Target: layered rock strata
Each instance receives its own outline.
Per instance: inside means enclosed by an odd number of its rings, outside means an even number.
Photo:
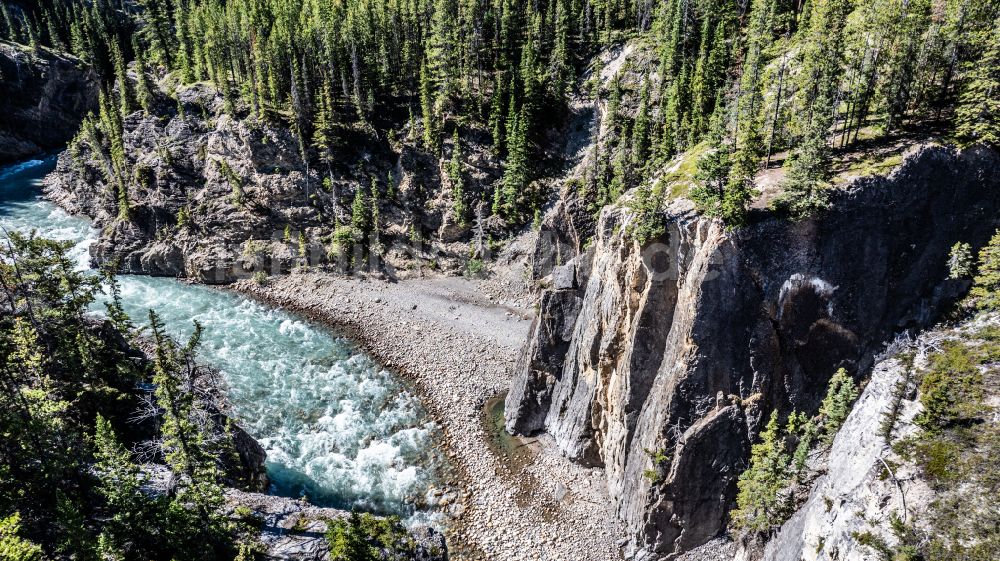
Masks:
[[[951,246],[959,240],[980,248],[997,228],[1000,205],[1000,154],[980,146],[960,152],[941,146],[926,146],[913,150],[891,175],[858,179],[832,195],[830,208],[810,219],[796,222],[767,211],[754,216],[752,225],[733,231],[697,214],[686,200],[671,201],[664,215],[665,234],[642,247],[627,234],[636,215],[626,207],[604,210],[591,249],[550,273],[551,288],[542,291],[540,311],[506,404],[507,429],[515,433],[550,432],[568,457],[587,465],[603,466],[618,515],[629,531],[626,553],[633,558],[668,558],[704,543],[724,530],[735,494],[737,477],[746,466],[750,444],[769,412],[815,411],[831,375],[842,366],[860,378],[870,369],[874,353],[897,333],[925,327],[966,288],[963,282],[948,280],[947,260]]]

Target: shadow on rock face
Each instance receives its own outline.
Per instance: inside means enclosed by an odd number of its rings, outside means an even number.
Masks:
[[[856,369],[858,356],[860,351],[858,338],[854,332],[834,320],[834,295],[837,288],[819,278],[795,274],[786,281],[781,290],[778,303],[778,319],[779,333],[785,345],[792,351],[799,368],[793,370],[788,382],[790,393],[800,395],[806,403],[817,403],[822,397],[823,389],[832,373],[842,367],[852,372]]]

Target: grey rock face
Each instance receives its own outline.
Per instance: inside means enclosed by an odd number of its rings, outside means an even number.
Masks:
[[[226,113],[221,95],[208,84],[177,85],[169,74],[153,87],[155,100],[148,114],[137,110],[124,117],[125,178],[114,177],[109,149],[83,138],[61,155],[55,171],[46,179],[46,196],[67,210],[92,217],[101,235],[90,251],[96,264],[117,262],[120,272],[166,276],[181,276],[209,284],[229,283],[259,273],[282,274],[301,264],[325,265],[338,255],[331,245],[335,226],[350,223],[352,201],[359,190],[370,199],[373,181],[379,194],[379,243],[388,248],[386,260],[409,251],[432,257],[444,269],[461,269],[468,254],[469,225],[453,217],[450,187],[443,186],[439,160],[406,144],[404,133],[392,138],[346,127],[332,163],[318,167],[318,156],[309,150],[310,163],[304,162],[294,133],[278,119],[259,119],[247,109]],[[496,181],[500,166],[487,147],[488,139],[472,134],[466,140],[466,193],[470,200],[482,199]],[[343,250],[344,262],[366,263],[360,246]],[[120,182],[124,184],[129,211],[122,215]],[[422,245],[410,248],[415,233]],[[129,72],[130,79],[137,79],[134,66]],[[397,241],[405,247],[392,251]],[[176,101],[166,92],[176,91]],[[73,136],[75,125],[66,134]]]
[[[775,561],[825,560],[864,561],[871,558],[873,550],[860,544],[851,534],[870,529],[858,512],[869,520],[886,521],[888,513],[902,511],[901,498],[891,479],[879,477],[882,466],[878,458],[887,456],[889,451],[878,428],[891,403],[895,384],[902,378],[905,368],[897,359],[878,363],[873,370],[870,380],[835,439],[829,454],[827,473],[817,480],[806,502],[767,544],[764,551],[764,559]],[[907,426],[920,408],[918,402],[905,400],[897,424]]]
[[[73,137],[86,113],[96,107],[99,87],[96,74],[76,58],[44,49],[33,52],[27,47],[0,41],[0,95],[4,109],[0,114],[0,163],[28,157],[63,145]]]
[[[325,536],[330,521],[349,517],[350,513],[338,509],[317,507],[296,499],[251,493],[228,489],[226,495],[227,505],[231,513],[238,507],[249,509],[261,522],[261,541],[265,547],[264,559],[271,561],[326,561],[330,560],[329,545]],[[448,555],[444,535],[428,526],[417,526],[408,531],[413,543],[413,553],[402,557],[399,552],[383,551],[381,558],[397,561],[447,561]]]
[[[549,307],[550,316],[536,324],[527,352],[550,345],[554,326],[575,322],[562,364],[547,363],[542,370],[526,360],[515,379],[507,403],[507,428],[524,432],[545,428],[568,457],[588,465],[604,466],[617,513],[629,530],[629,548],[635,556],[669,557],[702,544],[723,530],[735,491],[735,479],[744,468],[752,440],[769,411],[816,410],[831,375],[841,366],[860,376],[871,366],[871,355],[897,332],[925,327],[962,287],[946,279],[948,250],[958,240],[980,247],[996,229],[1000,200],[999,154],[983,147],[963,151],[935,146],[916,149],[890,177],[865,178],[832,195],[832,208],[810,220],[795,222],[768,214],[757,216],[754,224],[734,232],[697,215],[686,201],[674,201],[666,208],[666,235],[642,248],[624,235],[631,213],[622,209],[605,209],[600,221],[591,265],[575,295],[580,298],[579,313],[563,314],[563,307]],[[729,409],[730,396],[738,396],[746,406],[738,413]],[[556,290],[547,297],[569,298]]]
[[[227,473],[234,475],[241,488],[249,491],[266,492],[270,483],[266,470],[266,452],[262,446],[241,427],[233,425],[228,428],[232,435],[234,447],[239,461],[237,465],[226,466]]]
[[[505,407],[516,408],[507,418],[507,430],[513,433],[528,434],[542,429],[551,399],[551,392],[561,374],[561,366],[572,339],[573,327],[580,311],[581,299],[575,289],[545,291],[540,298],[539,313],[534,321],[533,336],[521,359],[519,369],[525,377],[525,383],[513,386],[506,399]]]

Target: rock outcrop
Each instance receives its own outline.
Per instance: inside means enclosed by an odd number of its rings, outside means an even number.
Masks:
[[[238,508],[246,509],[261,523],[260,543],[264,546],[263,559],[270,561],[327,561],[331,559],[330,546],[325,536],[331,521],[348,518],[351,513],[337,509],[316,507],[304,501],[288,498],[229,490],[226,495],[230,516],[239,517]],[[448,552],[444,535],[428,526],[415,526],[401,536],[404,542],[400,550],[382,548],[379,559],[414,561],[448,561]]]
[[[22,45],[0,41],[0,97],[3,101],[4,110],[0,114],[0,164],[24,158],[65,145],[75,135],[81,121],[88,112],[96,107],[99,87],[96,74],[81,61],[71,56],[42,48],[34,51]]]
[[[955,544],[995,554],[995,541],[977,544],[975,540],[995,540],[996,526],[982,513],[996,510],[995,491],[981,481],[990,479],[995,462],[986,461],[981,473],[971,474],[950,485],[935,477],[933,454],[916,444],[928,438],[928,433],[918,420],[920,415],[927,414],[923,383],[928,373],[942,363],[942,354],[957,347],[981,348],[983,335],[1000,327],[1000,316],[994,312],[975,315],[956,324],[940,325],[913,340],[907,339],[892,345],[874,367],[868,383],[826,454],[819,455],[823,473],[814,483],[802,505],[761,548],[738,548],[734,557],[739,561],[758,559],[766,561],[865,561],[894,554],[893,559],[924,559],[928,549],[976,558],[975,553],[958,552]],[[943,432],[956,431],[943,439],[949,440],[957,434],[994,435],[1000,420],[996,407],[1000,402],[1000,390],[995,383],[1000,364],[987,357],[981,366],[983,391],[975,412],[976,420],[961,428],[945,427]],[[958,469],[980,454],[993,454],[994,439],[969,437],[947,453],[944,470]],[[916,548],[929,543],[936,543],[921,552]],[[960,525],[969,519],[972,532]],[[950,524],[946,522],[947,513],[954,513]]]
[[[700,217],[686,200],[675,200],[666,207],[664,235],[641,247],[627,235],[634,214],[625,208],[604,209],[591,250],[571,261],[573,284],[554,286],[542,292],[542,309],[506,404],[508,430],[516,432],[549,431],[567,456],[586,465],[604,466],[617,514],[629,531],[626,555],[636,559],[669,558],[708,541],[724,529],[735,492],[735,482],[746,464],[750,445],[769,411],[815,410],[831,375],[841,366],[860,377],[870,369],[874,353],[898,332],[926,327],[965,287],[960,281],[946,281],[948,249],[959,240],[980,248],[996,228],[1000,209],[1000,154],[980,146],[960,152],[942,146],[924,146],[914,150],[890,176],[862,178],[833,194],[830,209],[809,220],[794,222],[772,213],[760,212],[749,226],[731,233],[716,221]]]
[[[316,168],[317,155],[307,146],[310,162],[304,161],[297,136],[279,116],[259,117],[245,107],[227,110],[222,96],[209,84],[182,85],[171,75],[160,77],[145,75],[155,98],[148,111],[136,110],[122,117],[123,162],[116,162],[104,136],[84,135],[60,155],[56,169],[46,180],[46,195],[69,212],[91,216],[102,235],[90,250],[95,264],[116,263],[119,272],[182,277],[209,284],[229,283],[258,273],[280,275],[305,262],[311,265],[337,264],[358,267],[369,262],[360,245],[335,241],[336,226],[351,224],[352,202],[360,190],[363,205],[378,205],[378,237],[364,242],[386,248],[378,266],[402,276],[412,261],[433,261],[438,268],[457,270],[467,261],[470,228],[453,217],[452,191],[438,159],[416,148],[403,131],[388,139],[363,123],[343,123],[333,161]],[[465,189],[470,200],[483,199],[499,175],[499,164],[488,148],[489,139],[483,130],[463,130],[463,154],[468,167]],[[133,82],[139,79],[133,64],[128,75]]]
[[[882,522],[888,535],[888,514],[902,512],[906,501],[894,483],[894,478],[903,476],[898,470],[892,477],[880,473],[885,469],[880,459],[889,456],[889,447],[878,429],[892,402],[895,387],[904,376],[906,367],[897,357],[877,363],[867,385],[835,439],[826,460],[826,473],[815,482],[807,500],[764,548],[763,558],[774,561],[794,561],[837,558],[842,561],[865,561],[872,558],[872,550],[858,541],[853,534],[869,530],[868,519]],[[913,431],[912,419],[921,408],[917,400],[903,400],[896,426],[906,427],[897,433],[902,437]],[[910,489],[910,504],[917,498],[917,491]],[[742,558],[753,558],[747,553],[743,553]]]

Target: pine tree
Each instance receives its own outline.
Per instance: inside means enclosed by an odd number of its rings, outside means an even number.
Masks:
[[[973,287],[970,292],[970,296],[978,309],[989,311],[1000,311],[1000,230],[998,230],[987,244],[979,251],[978,272],[974,279]]]
[[[956,113],[956,135],[968,142],[984,142],[1000,147],[1000,16],[994,22],[991,30],[982,33],[984,39],[980,48],[980,57],[970,68],[969,77],[963,89]]]
[[[429,72],[426,60],[422,60],[420,70],[420,97],[422,120],[424,147],[430,151],[435,151],[437,147],[436,127]]]
[[[452,137],[452,156],[447,169],[449,181],[451,185],[452,209],[452,213],[456,220],[460,224],[465,224],[467,219],[468,210],[465,200],[464,183],[462,171],[462,155],[460,141],[457,126]]]

